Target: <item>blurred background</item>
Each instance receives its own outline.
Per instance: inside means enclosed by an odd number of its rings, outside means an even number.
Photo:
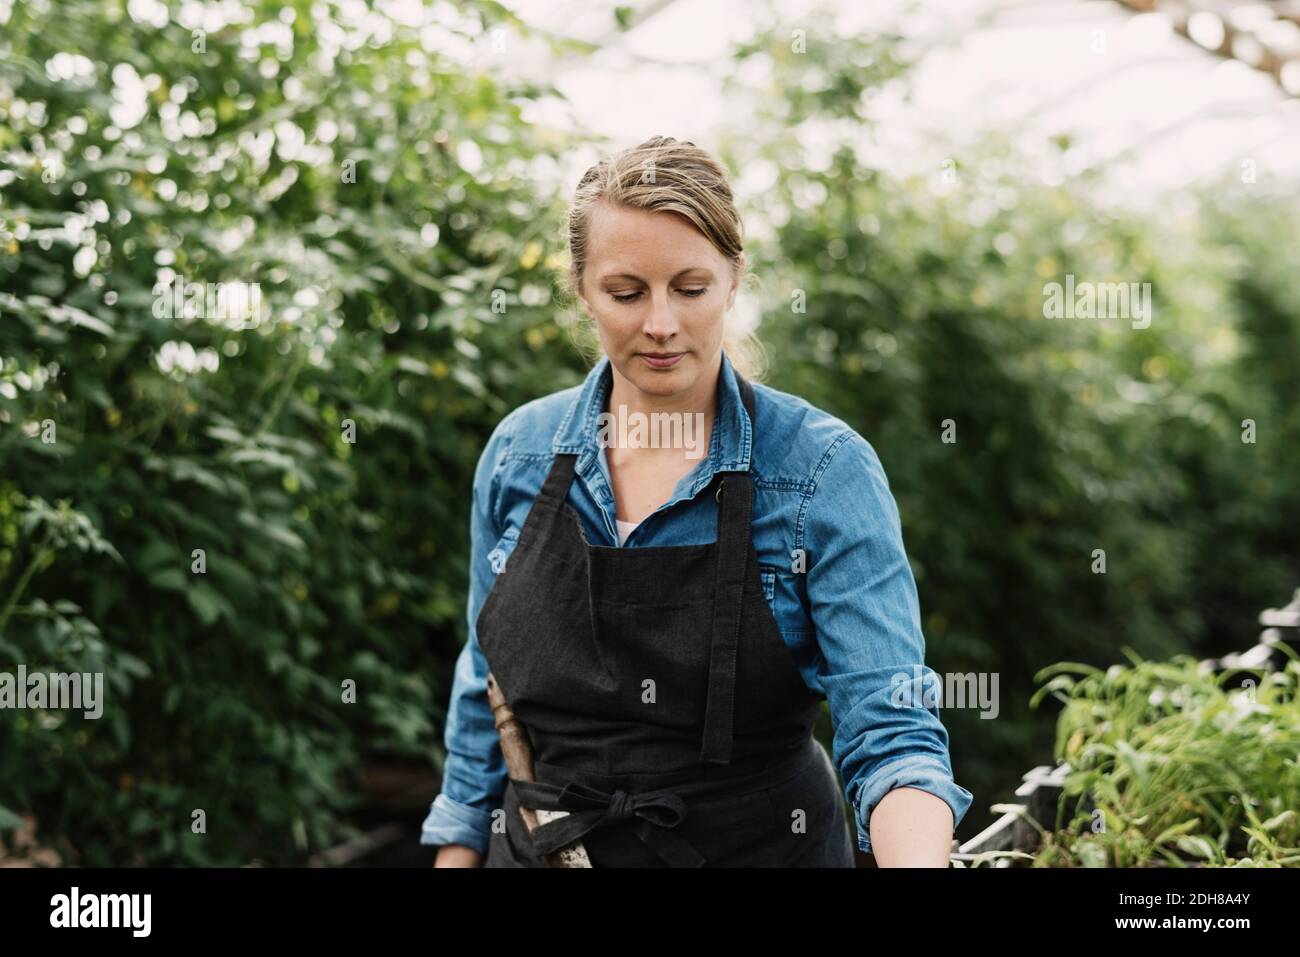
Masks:
[[[842,3],[264,0],[0,0],[0,670],[103,672],[104,713],[95,721],[69,710],[0,709],[0,864],[325,865],[429,864],[418,827],[437,789],[452,663],[464,639],[471,473],[490,430],[516,404],[580,382],[586,371],[556,297],[565,205],[581,173],[602,155],[661,133],[712,149],[733,172],[755,284],[738,299],[738,319],[756,326],[771,358],[767,381],[843,417],[877,448],[901,511],[932,669],[999,675],[999,716],[944,708],[957,781],[976,795],[958,838],[984,828],[1030,767],[1059,759],[1055,705],[1030,706],[1040,670],[1061,660],[1107,667],[1125,656],[1224,655],[1255,643],[1260,610],[1286,604],[1300,580],[1300,4],[1086,0]],[[1044,289],[1067,280],[1151,284],[1151,319],[1047,317]],[[225,286],[181,309],[185,283]],[[957,422],[957,443],[939,441],[945,419]]]

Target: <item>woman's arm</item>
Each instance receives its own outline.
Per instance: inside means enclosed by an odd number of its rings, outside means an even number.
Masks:
[[[932,687],[938,676],[924,665],[924,647],[916,587],[904,549],[898,511],[881,464],[869,442],[851,430],[835,436],[820,464],[798,547],[806,549],[808,605],[821,654],[819,673],[835,727],[832,757],[856,812],[860,849],[874,853],[880,866],[916,865],[946,866],[954,828],[973,801],[973,795],[953,781],[946,730],[940,720],[938,704],[912,691]]]
[[[441,845],[434,866],[476,866],[486,854],[490,837],[492,811],[500,806],[506,774],[498,737],[486,692],[487,662],[477,642],[476,621],[483,603],[497,575],[489,554],[499,537],[494,505],[498,470],[508,444],[510,416],[506,417],[493,433],[479,459],[474,476],[470,526],[469,592],[467,601],[468,639],[457,657],[444,735],[446,756],[441,790],[422,826],[420,844]]]
[[[887,792],[872,811],[870,819],[871,844],[877,865],[881,867],[948,867],[954,821],[952,810],[945,801],[926,791],[911,787],[898,787]]]
[[[505,772],[492,714],[486,699],[486,666],[476,662],[483,657],[472,637],[458,657],[444,737],[446,754],[441,791],[436,797],[422,826],[420,844],[442,846],[434,866],[477,866],[460,862],[470,859],[463,852],[485,856],[490,837],[492,811],[501,804]],[[461,848],[460,852],[443,853],[449,848]]]
[[[481,866],[485,856],[473,848],[452,844],[440,847],[435,859],[434,867],[465,867],[472,868]]]

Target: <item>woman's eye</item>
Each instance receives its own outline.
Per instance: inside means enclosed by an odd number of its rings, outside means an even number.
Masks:
[[[640,291],[630,293],[621,295],[611,293],[611,297],[616,301],[622,303],[629,303],[634,301],[641,295]],[[690,289],[678,290],[689,298],[698,298],[707,292],[708,287],[701,287]]]

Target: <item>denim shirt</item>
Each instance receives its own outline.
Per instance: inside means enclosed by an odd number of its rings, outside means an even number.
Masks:
[[[908,786],[932,793],[950,805],[955,823],[964,817],[974,796],[953,781],[947,735],[934,694],[898,694],[898,688],[942,687],[933,671],[926,667],[916,587],[904,548],[898,511],[874,448],[847,424],[798,397],[754,381],[755,423],[749,421],[730,360],[723,352],[715,420],[707,451],[677,484],[669,499],[634,528],[622,547],[701,545],[716,539],[717,502],[705,492],[716,472],[750,469],[753,481],[752,536],[765,596],[806,684],[827,699],[833,730],[832,760],[856,816],[859,849],[871,851],[869,821],[874,806],[893,788]],[[446,760],[441,788],[422,826],[420,844],[462,844],[487,853],[493,810],[501,806],[507,773],[486,695],[487,663],[477,643],[475,623],[484,600],[508,558],[556,453],[577,453],[576,475],[567,495],[591,544],[617,546],[615,499],[598,424],[613,380],[609,358],[604,356],[581,384],[528,402],[506,416],[492,434],[477,464],[473,488],[468,639],[457,658],[445,729]]]

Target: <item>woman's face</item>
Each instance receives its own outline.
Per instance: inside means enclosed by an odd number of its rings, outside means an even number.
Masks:
[[[717,370],[722,348],[725,312],[733,305],[737,285],[728,261],[696,227],[679,214],[628,208],[602,202],[592,211],[588,240],[589,255],[579,295],[616,373],[647,394],[666,397],[689,392]]]

